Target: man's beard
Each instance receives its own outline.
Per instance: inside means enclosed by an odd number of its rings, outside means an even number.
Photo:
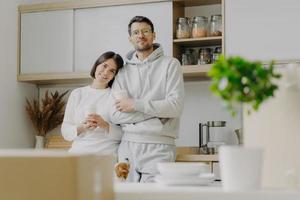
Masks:
[[[153,47],[152,43],[151,45],[147,45],[142,47],[138,47],[140,46],[138,45],[135,46],[135,50],[141,52],[148,51]]]

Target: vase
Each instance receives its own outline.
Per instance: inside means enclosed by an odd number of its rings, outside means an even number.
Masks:
[[[40,149],[44,148],[44,137],[42,136],[35,136],[36,140],[35,147],[36,149]]]
[[[221,146],[219,150],[220,171],[223,189],[226,191],[238,191],[259,190],[261,187],[261,178],[263,155],[263,150],[260,148],[254,148],[238,146]]]

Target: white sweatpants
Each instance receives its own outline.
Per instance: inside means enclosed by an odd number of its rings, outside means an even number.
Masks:
[[[128,160],[130,164],[130,171],[126,182],[154,182],[154,176],[158,173],[157,169],[156,164],[160,162],[175,162],[176,150],[175,145],[162,144],[148,143],[142,143],[126,141],[122,141],[119,147],[118,152],[118,156],[119,162],[123,162]]]

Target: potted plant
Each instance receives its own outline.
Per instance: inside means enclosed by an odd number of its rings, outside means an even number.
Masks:
[[[38,99],[33,99],[31,103],[26,97],[26,111],[32,123],[36,133],[36,148],[44,148],[44,138],[48,132],[52,130],[61,124],[63,120],[64,114],[64,110],[66,102],[62,99],[67,93],[69,91],[63,92],[65,93],[60,94],[56,91],[49,96],[49,92],[47,90],[43,99],[41,99],[41,106]]]
[[[230,57],[226,58],[222,55],[213,65],[208,74],[212,78],[211,91],[222,99],[226,106],[233,116],[235,116],[237,112],[235,104],[243,104],[243,107],[248,114],[259,109],[262,103],[273,96],[278,87],[275,83],[275,79],[280,79],[281,75],[274,72],[274,62],[271,62],[267,67],[258,61],[249,61],[241,57]],[[236,146],[222,146],[219,151],[220,169],[222,181],[224,189],[228,191],[247,190],[255,190],[260,188],[261,182],[261,176],[263,157],[263,150],[259,148]]]
[[[281,75],[274,72],[274,62],[271,62],[267,68],[261,62],[257,61],[252,62],[240,57],[230,57],[226,58],[222,55],[213,65],[211,69],[208,74],[212,78],[212,83],[210,88],[213,93],[220,97],[227,107],[233,116],[235,116],[237,111],[235,110],[236,104],[242,104],[246,105],[247,112],[250,114],[252,110],[257,111],[262,103],[268,99],[274,96],[274,92],[279,88],[274,82],[275,79],[279,79]]]

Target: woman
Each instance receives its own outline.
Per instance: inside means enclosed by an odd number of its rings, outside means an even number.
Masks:
[[[61,130],[64,138],[69,141],[73,141],[72,145],[69,151],[71,152],[90,153],[113,154],[117,154],[117,150],[122,136],[120,127],[110,123],[108,111],[112,103],[110,88],[119,69],[123,67],[123,60],[121,56],[113,52],[104,52],[96,61],[91,70],[90,74],[93,79],[93,81],[91,85],[75,89],[70,95],[66,108]]]

